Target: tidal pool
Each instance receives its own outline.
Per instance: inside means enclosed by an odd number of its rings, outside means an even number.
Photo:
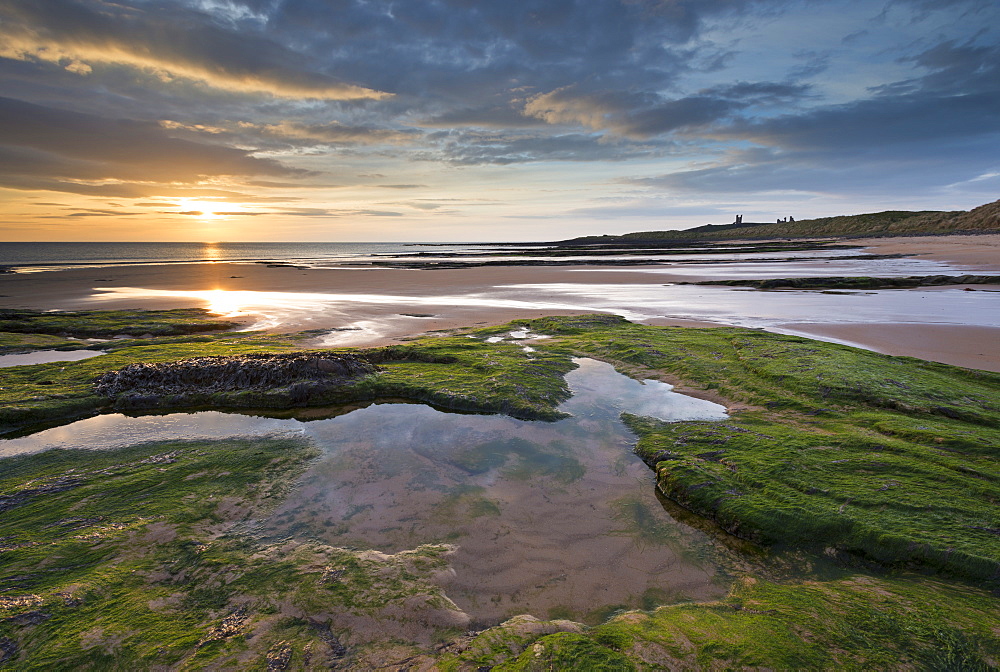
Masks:
[[[307,415],[325,412],[308,408],[300,419],[279,419],[209,412],[138,417],[104,415],[0,443],[0,455],[59,447],[112,448],[148,440],[302,432],[322,450],[285,502],[254,527],[263,538],[315,540],[338,546],[394,552],[431,542],[455,545],[450,574],[440,578],[448,595],[481,627],[520,613],[597,622],[616,609],[723,597],[729,580],[717,568],[725,549],[709,535],[673,519],[656,497],[653,472],[631,453],[634,438],[618,419],[622,411],[672,420],[725,420],[724,407],[673,392],[666,383],[634,381],[596,360],[582,359],[566,377],[574,396],[560,407],[573,416],[556,422],[525,422],[504,416],[448,413],[417,403],[379,403],[336,410],[344,414],[310,421]]]
[[[86,350],[72,350],[68,351],[50,350],[40,350],[34,352],[0,355],[0,368],[27,365],[50,363],[64,361],[77,361],[104,354],[102,351]]]

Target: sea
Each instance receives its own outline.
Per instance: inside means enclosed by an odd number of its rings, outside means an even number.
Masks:
[[[448,254],[467,251],[489,249],[489,246],[462,243],[446,244],[407,243],[265,242],[198,243],[194,242],[0,242],[0,266],[26,271],[89,265],[105,265],[183,263],[222,261],[273,261],[295,263],[346,263],[371,260],[430,250]]]

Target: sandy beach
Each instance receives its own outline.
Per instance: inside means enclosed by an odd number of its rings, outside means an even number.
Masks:
[[[909,356],[971,368],[1000,372],[1000,329],[966,325],[908,324],[896,323],[842,324],[790,323],[783,326],[790,332],[849,344],[887,354]],[[1000,234],[936,236],[864,239],[852,241],[866,246],[866,251],[875,254],[908,254],[953,265],[971,273],[991,274],[1000,272]]]
[[[716,327],[734,323],[730,314],[714,314],[703,305],[704,313],[687,314],[676,305],[639,310],[646,296],[679,295],[690,304],[710,304],[714,295],[693,286],[676,287],[671,285],[713,278],[711,265],[675,269],[670,265],[618,268],[578,266],[571,267],[513,266],[436,270],[373,268],[300,268],[249,263],[214,262],[93,267],[0,275],[0,307],[48,310],[205,307],[251,327],[275,331],[326,330],[331,334],[316,344],[352,346],[392,343],[423,333],[466,326],[494,324],[552,314],[576,314],[605,310],[647,323],[670,326]],[[904,355],[1000,372],[1000,328],[993,324],[939,323],[933,316],[912,320],[904,313],[860,320],[845,310],[845,320],[800,318],[772,319],[767,328],[851,344],[889,354]],[[992,273],[1000,271],[1000,235],[874,239],[863,241],[869,253],[910,254],[952,266],[958,272]],[[791,297],[739,292],[724,296],[774,305]],[[581,299],[575,287],[586,287],[597,293]],[[1000,294],[975,294],[982,302]],[[605,306],[630,305],[629,310],[610,310]],[[774,270],[774,277],[783,277],[780,268]],[[896,292],[913,292],[929,290],[890,290]],[[981,286],[969,290],[989,292]]]
[[[929,236],[916,237],[859,239],[850,242],[865,245],[872,254],[917,254],[920,258],[941,261],[977,272],[992,273],[1000,272],[1000,235],[994,234],[977,235]]]

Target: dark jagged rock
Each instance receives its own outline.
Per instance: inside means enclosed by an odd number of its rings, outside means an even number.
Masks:
[[[229,614],[216,626],[210,629],[203,639],[198,644],[198,649],[211,642],[226,639],[239,634],[243,631],[249,620],[248,610],[246,605],[241,605]]]
[[[279,672],[288,668],[292,658],[293,648],[285,640],[276,644],[267,652],[266,657],[267,668],[268,672]]]
[[[33,610],[5,618],[3,622],[11,623],[15,625],[23,626],[30,625],[36,625],[45,621],[51,618],[51,614],[38,610]]]
[[[141,409],[145,408],[195,406],[209,403],[246,407],[251,406],[302,405],[347,386],[362,377],[380,371],[379,367],[367,359],[351,355],[327,353],[282,353],[203,357],[158,364],[136,363],[102,375],[95,382],[95,392],[112,400],[117,408]]]
[[[348,651],[346,647],[341,643],[337,637],[332,631],[329,624],[311,619],[307,620],[315,631],[317,635],[330,649],[333,657],[340,658],[346,655]]]

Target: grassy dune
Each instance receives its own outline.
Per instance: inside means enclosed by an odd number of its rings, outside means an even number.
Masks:
[[[1000,200],[967,211],[890,211],[799,220],[800,221],[745,225],[709,225],[681,231],[645,231],[613,236],[593,236],[574,239],[564,243],[574,245],[619,242],[628,244],[652,241],[691,240],[718,240],[829,237],[857,237],[907,235],[932,235],[962,233],[1000,232]]]

